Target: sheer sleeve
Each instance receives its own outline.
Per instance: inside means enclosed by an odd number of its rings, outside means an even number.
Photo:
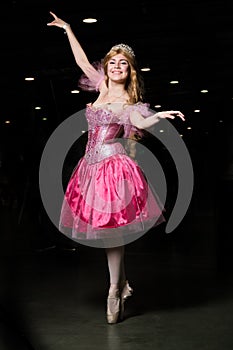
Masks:
[[[104,79],[104,70],[101,62],[100,61],[97,61],[93,62],[89,69],[88,74],[82,74],[78,82],[78,85],[82,90],[87,91],[98,91],[99,87],[101,83]]]
[[[147,103],[138,102],[136,104],[128,106],[126,110],[127,111],[127,115],[125,115],[124,130],[124,137],[127,138],[131,138],[132,136],[138,138],[142,138],[145,134],[145,130],[139,129],[131,123],[130,118],[130,113],[133,111],[137,111],[145,118],[146,118],[154,114],[154,112],[150,109],[150,105]]]

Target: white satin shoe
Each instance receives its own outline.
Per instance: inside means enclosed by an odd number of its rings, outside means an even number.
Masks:
[[[109,293],[107,300],[107,320],[108,324],[113,324],[117,323],[119,318],[120,312],[120,308],[121,304],[119,288],[116,291]]]
[[[123,284],[123,286],[121,290],[121,294],[120,301],[121,299],[120,312],[120,320],[122,321],[124,319],[124,315],[125,303],[128,298],[132,296],[133,292],[133,288],[129,286],[129,283],[127,279]]]

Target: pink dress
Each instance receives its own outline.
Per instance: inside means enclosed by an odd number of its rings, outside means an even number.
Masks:
[[[59,230],[70,238],[83,244],[98,247],[111,247],[124,245],[133,241],[140,237],[152,227],[164,221],[163,208],[158,198],[148,182],[142,170],[134,160],[127,153],[119,138],[128,138],[132,130],[136,130],[130,122],[130,111],[137,109],[145,118],[151,114],[147,104],[139,103],[133,105],[123,105],[119,112],[115,113],[109,109],[107,104],[97,108],[90,104],[86,105],[86,116],[89,128],[85,155],[80,159],[69,180],[65,193],[60,216]]]

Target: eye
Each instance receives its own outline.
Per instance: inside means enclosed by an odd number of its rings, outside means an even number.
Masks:
[[[122,60],[121,63],[123,65],[128,65],[128,61],[124,60]]]

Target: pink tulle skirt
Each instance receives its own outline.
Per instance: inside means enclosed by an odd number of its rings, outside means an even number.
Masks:
[[[138,238],[152,227],[164,221],[163,211],[163,207],[152,188],[148,183],[142,170],[134,160],[127,155],[121,154],[116,154],[94,164],[89,164],[85,158],[81,158],[70,179],[66,189],[61,211],[59,229],[71,239],[79,241],[84,244],[102,247],[111,247],[126,244]]]

